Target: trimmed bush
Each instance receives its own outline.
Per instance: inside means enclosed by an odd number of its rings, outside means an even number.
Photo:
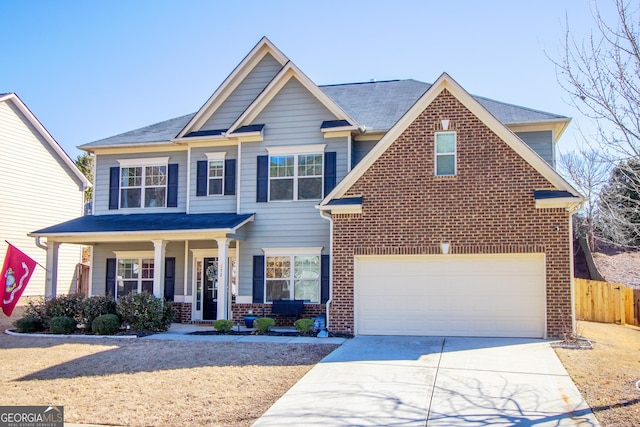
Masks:
[[[16,328],[17,332],[22,333],[29,333],[40,332],[45,330],[45,326],[39,317],[31,315],[27,315],[15,321],[13,324]]]
[[[314,322],[312,319],[306,318],[302,318],[295,321],[294,325],[298,332],[304,335],[309,335],[313,329],[314,327]]]
[[[213,326],[218,332],[225,333],[230,332],[233,326],[233,322],[229,320],[219,319],[220,320],[216,320],[213,322]]]
[[[76,322],[73,318],[65,316],[59,316],[51,318],[49,322],[49,331],[54,334],[70,334],[74,332],[76,328]]]
[[[132,330],[137,331],[162,332],[167,330],[175,317],[175,311],[171,303],[146,292],[138,294],[132,292],[118,299],[117,308],[117,313],[120,317],[123,324],[129,325]]]
[[[81,319],[80,323],[84,326],[84,333],[96,332],[93,329],[93,324],[94,320],[103,315],[111,314],[115,315],[117,312],[117,306],[113,296],[94,296],[85,299],[82,305],[81,314]]]
[[[254,320],[254,327],[258,333],[262,334],[266,334],[271,328],[275,326],[276,322],[273,318],[263,317],[261,317]]]
[[[91,328],[92,331],[99,335],[114,335],[119,331],[120,327],[120,321],[119,317],[115,314],[104,314],[97,317],[92,321]]]

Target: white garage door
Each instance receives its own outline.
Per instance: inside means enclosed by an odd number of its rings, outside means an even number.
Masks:
[[[423,256],[365,256],[356,258],[355,273],[355,309],[356,333],[360,335],[426,335],[449,336],[520,337],[543,338],[545,329],[545,271],[543,254],[510,254],[506,255],[445,255]]]

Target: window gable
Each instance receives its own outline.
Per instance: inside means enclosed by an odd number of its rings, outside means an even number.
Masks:
[[[456,132],[436,132],[434,137],[435,169],[435,176],[455,176],[457,173]]]

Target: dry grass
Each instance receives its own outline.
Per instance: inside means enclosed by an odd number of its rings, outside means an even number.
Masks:
[[[603,427],[634,427],[640,425],[640,392],[636,387],[636,382],[640,380],[640,328],[590,322],[578,322],[578,333],[594,342],[592,350],[575,350],[556,348],[558,356]]]
[[[64,405],[66,422],[137,426],[249,426],[323,357],[337,347],[329,345],[249,344],[241,343],[182,342],[143,340],[97,340],[13,337],[2,332],[19,316],[14,313],[13,319],[0,318],[0,362],[5,369],[0,384],[0,405]]]

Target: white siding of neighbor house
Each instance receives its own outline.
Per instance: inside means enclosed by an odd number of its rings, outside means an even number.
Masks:
[[[11,101],[0,102],[0,266],[3,263],[7,247],[5,239],[44,266],[46,265],[46,251],[36,246],[33,238],[26,236],[31,232],[81,216],[83,212],[83,200],[82,183],[62,161],[48,143]],[[58,281],[58,293],[63,294],[76,291],[75,273],[77,264],[81,262],[81,245],[61,245],[59,252]],[[45,268],[37,267],[23,295],[28,296],[43,296],[45,289]]]
[[[128,242],[126,243],[98,243],[93,246],[93,256],[91,269],[92,279],[92,284],[91,295],[104,295],[106,288],[106,259],[116,257],[114,251],[148,251],[153,253],[154,249],[152,242]],[[184,288],[184,242],[180,241],[168,243],[166,249],[166,257],[175,257],[176,261],[175,295],[182,295]]]
[[[102,215],[129,213],[133,214],[140,213],[155,213],[186,212],[187,176],[187,152],[185,147],[185,151],[174,151],[147,153],[109,154],[109,155],[100,154],[95,156],[96,180],[94,184],[94,215]],[[178,208],[141,208],[121,210],[109,210],[109,187],[110,167],[119,166],[118,160],[123,159],[135,159],[160,158],[163,157],[169,157],[168,164],[178,163]]]
[[[227,129],[242,113],[283,67],[270,54],[266,54],[265,56],[246,77],[235,90],[222,104],[207,121],[200,130],[208,130]]]
[[[528,132],[516,132],[516,135],[520,138],[548,163],[555,168],[555,155],[554,150],[553,135],[552,131],[532,131]]]
[[[190,202],[189,213],[221,213],[228,212],[235,213],[237,208],[236,195],[225,195],[196,196],[197,174],[197,161],[207,160],[206,153],[226,152],[225,160],[237,159],[237,146],[228,146],[226,147],[200,147],[191,149],[191,164],[190,175],[191,185],[189,191]],[[236,194],[238,186],[236,181]]]
[[[321,201],[272,202],[256,203],[256,190],[257,156],[268,155],[266,147],[326,144],[325,152],[337,152],[337,181],[343,178],[347,171],[347,138],[324,138],[320,128],[323,121],[337,119],[334,115],[321,103],[296,79],[292,78],[256,118],[253,122],[265,124],[263,142],[250,142],[242,143],[241,152],[241,168],[243,179],[241,183],[240,195],[241,201],[241,213],[255,213],[255,221],[244,227],[245,240],[241,242],[239,265],[239,295],[244,296],[252,295],[252,260],[254,255],[264,255],[262,248],[284,248],[323,247],[323,254],[328,254],[330,245],[329,222],[321,218],[315,206]]]

